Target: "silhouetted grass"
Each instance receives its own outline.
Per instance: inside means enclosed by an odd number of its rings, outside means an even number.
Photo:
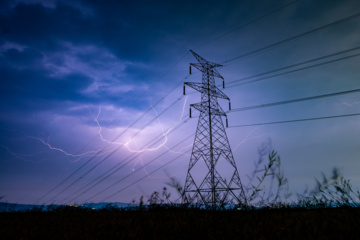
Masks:
[[[109,209],[95,210],[76,208],[63,208],[52,211],[6,212],[0,213],[0,236],[4,239],[109,239],[207,239],[222,239],[226,238],[233,239],[358,239],[358,225],[360,221],[360,208],[356,207],[321,208],[313,209],[284,207],[273,209],[269,207],[258,210],[208,210],[197,208],[189,208],[182,206],[157,205],[151,208],[131,209]]]

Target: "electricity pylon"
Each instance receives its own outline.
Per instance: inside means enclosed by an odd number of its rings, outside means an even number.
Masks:
[[[226,114],[218,103],[218,98],[229,100],[229,111],[231,107],[229,98],[215,86],[215,77],[222,79],[224,88],[224,79],[216,69],[218,67],[223,67],[220,64],[209,62],[191,50],[190,50],[199,63],[190,63],[190,75],[192,66],[202,72],[202,83],[188,82],[184,82],[184,96],[185,94],[185,84],[201,93],[201,103],[190,104],[190,118],[192,107],[200,112],[196,133],[186,179],[184,190],[183,202],[194,203],[194,202],[215,208],[231,203],[246,203],[246,198],[225,130],[221,117],[226,117],[226,125],[228,122]],[[228,181],[224,176],[228,176]]]

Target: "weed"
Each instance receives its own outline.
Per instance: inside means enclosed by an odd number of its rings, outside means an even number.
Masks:
[[[337,168],[333,168],[332,175],[328,178],[323,172],[321,180],[315,179],[316,184],[313,190],[309,191],[307,188],[302,194],[297,193],[297,202],[288,202],[292,195],[289,191],[289,183],[281,167],[281,159],[277,152],[271,149],[271,142],[262,145],[258,150],[259,158],[255,163],[255,169],[249,177],[248,185],[244,186],[246,198],[246,204],[242,203],[223,202],[218,205],[219,209],[229,209],[228,206],[232,206],[232,209],[250,210],[259,208],[269,208],[273,209],[288,208],[295,208],[300,207],[308,209],[336,207],[360,207],[360,194],[359,190],[354,190],[349,179],[342,176]],[[181,183],[176,179],[169,176],[169,181],[165,183],[176,190],[179,196],[176,200],[170,200],[170,194],[164,186],[162,193],[154,192],[150,197],[148,202],[151,206],[168,204],[169,205],[179,204],[182,199],[182,204],[188,206],[202,208],[206,208],[206,206],[202,206],[196,203],[188,203]]]
[[[309,191],[305,190],[303,194],[297,194],[300,204],[313,205],[320,207],[337,207],[346,206],[357,207],[359,206],[360,196],[359,190],[354,190],[349,180],[342,176],[338,168],[333,168],[332,174],[329,178],[322,172],[322,180],[315,179],[316,184],[313,190]]]

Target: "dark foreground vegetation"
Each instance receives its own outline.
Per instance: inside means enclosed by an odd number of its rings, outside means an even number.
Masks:
[[[214,211],[195,208],[169,207],[163,207],[139,208],[130,210],[118,209],[109,207],[101,210],[95,210],[65,207],[60,208],[49,211],[6,212],[0,213],[0,233],[1,239],[206,239],[314,239],[359,239],[360,207],[354,207],[344,206],[335,208],[315,208],[311,209],[301,208],[285,208],[276,209],[266,208],[258,210],[218,210]]]
[[[320,180],[316,179],[316,185],[312,190],[307,189],[301,194],[297,193],[295,204],[291,203],[290,198],[292,194],[288,192],[288,182],[280,168],[280,158],[273,150],[268,156],[268,162],[263,161],[267,153],[261,153],[253,174],[249,176],[249,187],[245,186],[247,204],[237,206],[226,202],[216,210],[207,209],[198,205],[180,204],[179,199],[188,199],[178,181],[171,179],[167,184],[178,191],[180,198],[176,200],[171,200],[169,192],[164,187],[162,193],[154,192],[147,201],[148,205],[144,205],[143,196],[137,204],[135,201],[126,208],[120,208],[110,205],[98,210],[90,208],[69,206],[44,206],[25,211],[0,211],[0,239],[348,239],[360,239],[360,192],[352,187],[349,180],[342,176],[335,167],[331,177],[326,177],[325,173]]]

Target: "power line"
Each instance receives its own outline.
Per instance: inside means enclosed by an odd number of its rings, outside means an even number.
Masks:
[[[126,186],[105,198],[100,201],[102,202],[114,196],[128,188],[132,186],[146,178],[147,178],[147,175],[145,175],[145,176],[130,184]],[[190,149],[183,154],[176,157],[166,163],[162,165],[156,169],[150,172],[149,175],[153,174],[164,167],[174,162],[185,154],[190,152]]]
[[[238,56],[227,60],[222,62],[221,64],[227,64],[236,60],[250,56],[270,49],[287,43],[314,33],[318,32],[327,28],[332,27],[339,24],[344,23],[357,18],[360,17],[360,13],[358,13],[347,17],[330,23],[313,29],[291,37],[277,42],[261,48],[249,52]]]
[[[57,194],[48,201],[49,202],[51,201],[67,190],[82,179],[82,178],[88,174],[105,161],[110,157],[124,146],[125,145],[121,145],[118,147],[106,156],[99,162],[89,170],[82,175],[70,184]],[[137,136],[140,133],[148,126],[156,120],[157,120],[157,118],[170,109],[175,103],[181,99],[182,98],[179,98],[177,99],[154,118],[148,122],[144,127],[130,137],[133,138]],[[86,164],[99,155],[97,153],[96,155],[89,159],[87,163],[86,161]],[[81,166],[81,167],[76,170],[77,173],[84,165]],[[116,139],[112,141],[113,143]],[[108,143],[108,145],[106,147],[110,145]],[[71,175],[71,176],[75,174],[75,173]],[[69,179],[69,178],[70,177],[66,178]],[[61,182],[64,183],[64,182],[65,181]]]
[[[178,146],[186,141],[191,137],[195,135],[196,134],[192,134],[180,141],[170,149],[167,151],[154,158],[145,164],[144,164],[142,168],[139,168],[125,176],[114,183],[106,188],[103,189],[99,192],[95,194],[88,198],[85,202],[87,202],[97,196],[103,193],[109,189],[117,185],[132,175],[149,165],[157,160],[169,152],[174,148]],[[180,157],[184,154],[181,154],[181,155],[177,157]]]
[[[258,77],[272,73],[285,70],[287,69],[296,67],[314,62],[328,58],[329,58],[343,54],[355,51],[360,49],[360,46],[356,47],[340,51],[330,54],[315,58],[297,63],[289,65],[279,68],[265,72],[258,74],[246,77],[240,79],[227,82],[227,84],[231,84],[237,82],[248,80],[252,78]]]
[[[171,92],[172,92],[179,87],[178,86],[182,84],[183,80],[181,80],[176,86],[169,91],[161,98],[151,107],[149,108],[131,124],[125,129],[116,137],[110,142],[112,142],[116,141],[119,138],[133,126],[137,123],[149,112],[168,96],[169,96]],[[55,190],[70,178],[94,159],[93,157],[86,162],[76,170],[57,185],[41,197],[35,202],[38,202],[49,194]],[[180,62],[188,53],[187,51],[181,58],[156,81],[151,84],[150,88],[156,84],[158,82]],[[79,153],[84,149],[92,142],[94,141],[98,134],[96,134],[91,140],[80,149],[77,153]],[[107,147],[112,144],[109,143],[104,147],[97,152],[95,156],[95,157],[102,153],[103,150],[107,148]],[[133,106],[139,101],[140,97],[139,97],[129,106],[130,108]],[[57,172],[65,166],[67,162],[64,164],[57,170],[54,172]],[[184,80],[188,79],[190,75],[189,75],[184,78]],[[116,119],[115,119],[111,122],[113,123]]]
[[[288,123],[306,121],[316,120],[327,119],[345,117],[355,116],[359,116],[360,114],[360,113],[355,113],[357,114],[349,114],[330,116],[314,118],[301,119],[284,121],[272,122],[263,123],[251,124],[243,125],[231,126],[230,128],[244,127],[251,126],[267,125],[274,124]],[[136,181],[122,188],[116,192],[101,200],[102,201],[104,201],[112,197],[130,187],[141,181],[147,177],[148,176],[144,176]],[[182,156],[177,156],[177,157],[164,164],[148,174],[150,175],[156,172],[162,168],[177,160],[177,159],[181,157]],[[124,177],[127,178],[128,176]]]
[[[109,143],[88,160],[82,165],[67,177],[53,188],[45,194],[38,200],[36,201],[38,202],[45,197],[65,183],[65,182],[73,176],[98,156],[123,134],[127,130],[124,130],[118,135]],[[153,122],[160,116],[172,107],[175,103],[181,99],[182,98],[178,98],[164,110],[156,117],[155,117],[146,124],[143,128],[139,129],[136,133],[132,135],[132,139],[133,138],[139,134],[148,126]],[[100,163],[104,162],[107,159],[124,146],[122,145],[121,145],[105,157],[103,159]],[[144,113],[134,122],[130,125],[127,129],[134,125],[137,121],[146,115],[152,108],[151,108]],[[172,92],[170,91],[154,105],[155,106],[161,102],[163,98],[167,96]],[[73,183],[69,185],[64,189],[66,190],[71,187],[74,183],[73,181]],[[83,175],[75,181],[75,183],[79,181],[84,175]],[[89,171],[84,174],[86,175],[94,169],[94,167]],[[65,191],[63,189],[63,191],[55,196],[56,197],[63,192]],[[99,164],[98,162],[97,167]],[[55,198],[50,198],[52,199],[51,200]]]
[[[35,202],[40,202],[40,200],[47,196],[62,185],[73,176],[83,168],[100,154],[114,142],[121,136],[130,128],[136,124],[139,121],[151,110],[174,91],[185,80],[187,80],[190,76],[190,74],[185,77],[185,78],[169,91],[161,98],[151,107],[145,112],[136,120],[123,131],[118,135],[109,143],[104,147],[98,151],[98,152],[82,165],[62,181],[41,197]],[[124,145],[121,145],[101,160],[96,166],[91,168],[91,169],[81,176],[79,178],[69,185],[54,197],[52,197],[50,201],[52,200],[68,189],[83,178],[86,175],[96,168],[98,165],[102,163],[116,152],[121,149]],[[184,96],[180,95],[178,99],[176,100],[165,109],[159,114],[151,120],[136,133],[130,138],[133,138],[136,136],[143,130],[153,122],[160,116],[167,111],[178,101]]]
[[[133,160],[139,155],[142,153],[136,152],[131,155],[125,159],[121,162],[118,163],[107,171],[99,176],[95,179],[81,188],[77,190],[74,194],[70,195],[71,196],[78,192],[83,190],[83,189],[87,188],[86,190],[79,194],[77,196],[70,200],[70,202],[72,202],[77,198],[81,196],[102,182],[117,172],[124,167]],[[153,146],[157,143],[163,139],[161,138],[157,140],[156,139],[163,136],[161,134],[151,140],[146,144],[143,146],[143,150],[146,146],[150,145],[149,147]],[[188,121],[186,120],[180,124],[170,131],[167,136],[174,132],[179,128],[185,123]],[[167,131],[169,131],[170,127]],[[178,145],[174,146],[175,147]]]
[[[318,120],[327,119],[338,118],[355,116],[359,116],[360,114],[360,113],[357,113],[353,114],[349,114],[337,115],[321,117],[313,118],[300,119],[283,121],[270,122],[262,123],[248,124],[231,126],[228,128],[238,128],[243,127],[256,126],[269,125],[276,124],[289,123],[307,121]]]
[[[321,95],[304,98],[298,99],[289,100],[280,102],[265,104],[256,106],[252,106],[243,108],[234,109],[233,111],[239,111],[252,109],[257,108],[273,106],[282,104],[286,104],[296,102],[304,101],[322,98],[351,93],[359,92],[360,90],[360,89],[354,89],[356,90],[352,90],[334,93]],[[330,118],[334,118],[334,116],[332,117],[317,118],[311,119],[304,119],[300,120],[284,121],[285,122],[295,122],[299,121],[312,120]],[[352,51],[358,49],[356,48],[357,49],[353,49],[342,51],[341,54],[342,53]],[[348,58],[349,57],[345,57],[345,58],[338,59],[330,61],[329,62],[337,61]],[[340,51],[339,53],[331,54],[331,56],[337,55],[340,54]],[[263,125],[268,123],[263,123],[265,124],[256,124],[259,125]],[[239,126],[231,126],[234,127],[241,127]],[[281,122],[277,122],[276,123],[283,123]],[[271,124],[275,124],[275,122],[274,121],[274,123]],[[324,64],[323,62],[321,65]],[[348,56],[351,57],[353,56]],[[320,57],[323,58],[325,57]],[[310,61],[305,61],[308,62]]]
[[[231,81],[227,82],[227,84],[229,84],[246,81],[247,80],[258,77],[281,71],[292,68],[307,64],[328,58],[329,58],[343,54],[352,52],[358,50],[360,50],[360,46],[344,50],[330,54],[315,58],[297,63],[289,65],[279,68],[275,69],[265,72],[257,74]],[[227,86],[227,88],[231,88],[237,86],[250,83],[267,79],[279,76],[298,71],[305,70],[309,68],[315,67],[334,62],[343,60],[349,58],[359,56],[357,55],[353,55],[351,56],[337,59],[326,62],[321,63],[317,65],[313,65],[302,68],[301,68],[287,72],[284,72],[279,74],[257,79],[243,83]],[[197,93],[194,91],[187,94],[192,94]],[[216,86],[223,86],[220,84]]]
[[[353,93],[360,92],[360,89],[353,89],[355,90],[351,90],[326,94],[314,96],[303,98],[294,99],[290,100],[283,101],[270,103],[266,104],[262,104],[258,105],[245,107],[232,109],[231,111],[227,111],[226,113],[230,113],[234,112],[250,110],[255,109],[280,105],[294,103],[299,102],[312,100],[329,97],[336,96]]]
[[[146,111],[137,119],[124,130],[114,138],[111,141],[111,143],[107,143],[104,147],[96,152],[96,154],[89,159],[82,165],[73,172],[58,184],[47,192],[36,201],[35,203],[39,202],[62,185],[73,176],[87,165],[94,159],[101,154],[114,142],[124,134],[127,130],[133,126],[145,116],[148,112],[152,110],[151,106],[147,111]],[[137,135],[154,121],[158,118],[155,117],[154,118],[135,134],[131,137],[135,137]],[[156,106],[165,98],[175,89],[175,87],[170,91],[163,97],[158,100],[153,106],[154,107]],[[106,157],[105,156],[101,162],[102,162],[112,155],[117,151],[122,148],[123,145],[121,145]],[[166,110],[170,109],[171,104]],[[71,184],[66,188],[68,188],[73,185]],[[179,84],[178,83],[176,87],[178,87]],[[178,99],[174,102],[176,102],[180,99]],[[163,111],[160,115],[164,112],[166,111]],[[184,78],[187,79],[188,77]],[[55,195],[58,196],[59,194]],[[174,104],[176,103],[171,103]],[[80,177],[81,178],[84,176]]]
[[[359,54],[355,54],[340,58],[339,58],[325,62],[297,69],[281,73],[253,80],[242,83],[234,84],[236,85],[229,86],[226,88],[231,88],[233,87],[247,84],[264,80],[280,76],[287,74],[296,72],[308,69],[317,67],[328,64],[344,60],[356,57],[360,55],[360,52]]]
[[[240,29],[257,22],[266,17],[281,10],[298,2],[298,0],[296,0],[289,3],[285,4],[280,7],[273,10],[259,17],[252,20],[237,27],[229,31],[211,39],[201,44],[194,48],[194,49],[198,49],[198,48],[208,44],[225,36],[232,33],[237,31]]]

